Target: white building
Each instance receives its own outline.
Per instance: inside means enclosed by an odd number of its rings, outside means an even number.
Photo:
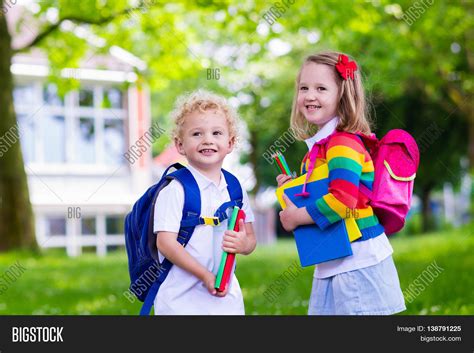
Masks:
[[[80,89],[71,91],[61,98],[55,85],[47,82],[50,69],[46,55],[37,49],[14,56],[11,70],[14,77],[14,102],[18,122],[30,196],[34,211],[38,244],[44,248],[65,248],[70,256],[80,255],[85,247],[92,248],[100,255],[104,255],[109,248],[124,245],[124,218],[134,203],[161,174],[166,166],[178,159],[171,146],[153,163],[150,139],[159,138],[158,125],[151,126],[150,105],[150,95],[146,87],[136,84],[137,76],[134,72],[146,69],[146,63],[119,47],[113,47],[107,56],[95,54],[93,50],[85,56],[79,69],[66,69],[59,73],[60,78],[72,77],[80,81]],[[256,218],[255,226],[258,242],[271,244],[275,239],[275,216],[271,208],[253,207]],[[225,160],[224,167],[240,176],[243,188],[250,189],[255,183],[252,169],[239,163],[239,151],[235,151]],[[33,25],[34,20],[30,19],[26,28],[13,37],[13,47],[21,47],[35,36]],[[66,23],[61,29],[70,31],[89,42],[92,50],[101,40],[71,23]],[[20,16],[25,16],[25,8],[16,5],[7,12],[7,21],[12,34]],[[136,143],[142,139],[142,151]],[[58,57],[68,53],[57,53]],[[126,158],[128,152],[133,158]]]
[[[150,101],[148,89],[137,87],[135,70],[144,69],[144,63],[123,49],[114,47],[107,56],[89,54],[80,69],[66,69],[61,72],[62,77],[72,76],[80,80],[81,89],[68,92],[63,99],[58,94],[56,85],[46,82],[50,70],[46,56],[38,50],[15,56],[11,68],[14,78],[14,102],[19,128],[31,200],[35,216],[37,240],[41,247],[65,247],[70,256],[79,255],[84,247],[93,247],[100,255],[105,254],[108,248],[124,244],[123,229],[124,216],[135,201],[151,183],[151,144],[142,152],[135,153],[135,158],[127,160],[124,156],[150,128]],[[20,8],[11,8],[7,17],[11,28],[19,17]],[[29,41],[23,34],[14,38],[14,47]]]

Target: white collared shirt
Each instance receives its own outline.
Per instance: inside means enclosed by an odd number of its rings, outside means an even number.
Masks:
[[[353,255],[342,258],[329,261],[317,265],[314,273],[314,277],[319,278],[327,278],[341,273],[355,270],[375,265],[382,261],[393,253],[393,249],[385,233],[376,237],[364,241],[352,242],[351,245]],[[333,133],[336,128],[339,121],[339,117],[335,117],[329,121],[312,137],[305,140],[310,151],[314,143]]]
[[[230,283],[228,293],[225,297],[212,296],[204,285],[198,278],[177,266],[173,266],[164,282],[160,288],[154,302],[156,315],[217,315],[221,314],[238,315],[245,315],[242,293],[239,283],[235,275]],[[192,256],[202,265],[215,274],[218,270],[222,254],[222,241],[227,225],[227,220],[218,226],[198,225],[185,249]],[[155,207],[154,232],[164,231],[178,233],[184,204],[184,191],[182,185],[174,180],[159,193]],[[190,165],[186,166],[194,177],[201,192],[201,216],[212,216],[219,206],[230,199],[225,178],[222,171],[219,186]],[[246,223],[254,222],[254,218],[246,191],[243,188],[243,209],[246,215]],[[160,262],[164,257],[159,251]],[[237,262],[240,255],[236,255]]]
[[[319,129],[315,135],[305,140],[309,150],[313,147],[314,143],[321,140],[325,138],[335,131],[336,128],[339,122],[339,118],[336,116],[329,121],[320,129]]]

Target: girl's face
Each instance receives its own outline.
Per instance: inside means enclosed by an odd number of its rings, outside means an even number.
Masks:
[[[335,117],[339,100],[339,89],[334,77],[335,73],[333,68],[327,65],[310,62],[303,66],[300,77],[297,100],[297,109],[306,119],[310,123],[318,125],[319,128],[323,127],[328,121]]]

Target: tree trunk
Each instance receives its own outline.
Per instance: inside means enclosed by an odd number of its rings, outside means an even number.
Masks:
[[[0,251],[4,251],[17,248],[28,249],[36,249],[37,245],[35,236],[34,219],[31,204],[29,198],[28,186],[19,139],[19,132],[13,105],[13,78],[10,69],[12,56],[11,39],[7,26],[5,16],[0,13],[0,123]],[[3,9],[3,0],[0,0],[0,5]]]
[[[469,169],[472,171],[474,167],[474,122],[472,118],[473,117],[469,117],[468,124],[469,133],[468,138],[469,138],[468,145]]]
[[[251,146],[251,151],[249,157],[249,161],[252,166],[255,175],[256,181],[254,188],[250,192],[255,195],[259,189],[260,188],[261,180],[261,175],[259,174],[258,161],[259,156],[257,155],[258,139],[257,132],[253,131],[249,131],[249,142]]]
[[[432,210],[430,204],[430,194],[432,190],[432,186],[425,186],[422,190],[421,200],[422,204],[422,232],[424,233],[429,231],[433,229],[434,228]]]
[[[466,102],[460,107],[467,116],[469,127],[469,140],[468,153],[471,171],[474,167],[474,105],[472,101],[472,96],[473,92],[472,88],[463,93],[470,97],[464,101]],[[474,70],[474,29],[470,28],[464,32],[464,49],[466,56],[466,61],[468,68],[468,72],[472,73]],[[473,8],[469,7],[470,16],[472,16],[472,9]]]

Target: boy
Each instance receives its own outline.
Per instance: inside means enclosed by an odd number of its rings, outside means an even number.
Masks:
[[[243,190],[243,209],[246,215],[246,223],[240,222],[239,232],[227,231],[227,220],[217,226],[197,225],[193,234],[185,249],[176,241],[181,219],[184,202],[184,190],[180,183],[174,180],[159,193],[155,207],[154,230],[157,234],[157,245],[160,261],[165,257],[174,264],[156,296],[154,306],[156,315],[197,314],[228,314],[241,315],[245,314],[242,293],[237,279],[234,274],[226,291],[218,293],[214,287],[215,275],[219,267],[222,251],[247,255],[255,249],[256,241],[252,226],[254,218],[246,192]],[[173,134],[176,147],[180,154],[186,156],[188,163],[187,167],[197,182],[200,191],[202,216],[212,216],[219,206],[230,199],[226,182],[221,170],[225,156],[232,151],[237,137],[237,115],[224,98],[203,90],[199,90],[179,99],[172,114],[176,125]]]

